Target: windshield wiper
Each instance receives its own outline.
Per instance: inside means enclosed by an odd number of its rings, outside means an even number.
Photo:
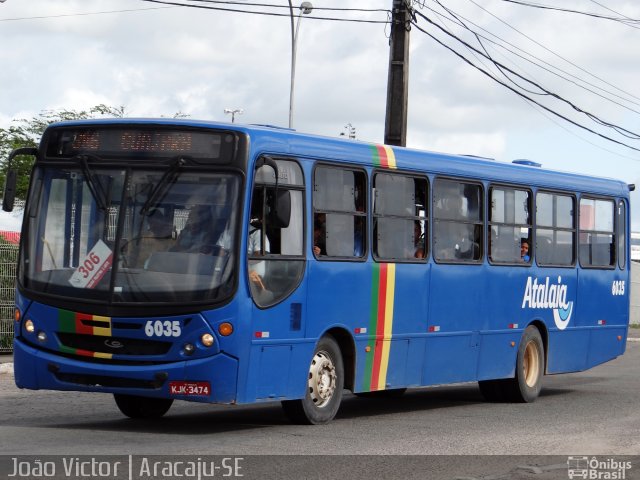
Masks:
[[[165,174],[161,177],[156,186],[151,192],[147,200],[140,210],[140,215],[147,215],[150,209],[155,206],[158,202],[166,193],[171,184],[175,182],[180,173],[179,170],[186,162],[185,157],[177,156]]]
[[[100,161],[100,158],[92,155],[79,155],[73,158],[78,160],[90,191],[99,209],[103,211],[107,210],[106,201],[106,194],[103,189],[101,183],[96,178],[89,166],[88,161],[91,157],[91,159]]]

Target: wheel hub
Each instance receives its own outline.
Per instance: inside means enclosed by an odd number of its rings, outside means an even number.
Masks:
[[[524,353],[523,364],[524,378],[527,386],[532,387],[536,385],[539,376],[540,368],[540,353],[537,344],[533,341],[529,341],[526,346]]]
[[[316,407],[324,407],[329,403],[334,394],[336,387],[336,370],[332,360],[325,351],[320,351],[315,354],[310,366],[308,383],[309,393],[311,399]]]

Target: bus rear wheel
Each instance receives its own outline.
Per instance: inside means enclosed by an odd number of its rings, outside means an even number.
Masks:
[[[545,369],[545,361],[544,348],[542,338],[538,330],[535,326],[530,325],[525,330],[519,346],[516,367],[516,376],[512,381],[510,387],[510,397],[511,401],[528,403],[533,402],[539,395],[542,385],[542,379]]]
[[[282,405],[286,416],[296,423],[309,424],[326,424],[334,418],[339,408],[342,399],[344,380],[344,370],[342,356],[338,345],[332,337],[327,336],[322,338],[317,345],[309,367],[305,397],[299,400],[282,401]]]
[[[485,399],[492,402],[513,402],[528,403],[532,402],[538,397],[541,390],[543,376],[545,369],[545,362],[544,347],[541,335],[535,326],[531,325],[525,329],[519,345],[516,362],[516,373],[514,378],[508,379],[479,381],[480,390]]]
[[[114,394],[114,398],[117,405],[121,412],[128,417],[138,419],[144,418],[149,419],[162,417],[170,408],[173,402],[173,399],[154,398],[119,394]]]

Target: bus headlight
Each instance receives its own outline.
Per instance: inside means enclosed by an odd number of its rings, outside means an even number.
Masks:
[[[43,331],[39,331],[37,335],[37,340],[42,343],[45,343],[47,339],[47,336],[45,332]]]
[[[206,333],[201,336],[201,340],[202,344],[206,347],[211,347],[214,343],[214,336],[208,333]]]
[[[32,320],[30,319],[29,319],[25,322],[24,326],[25,330],[29,333],[33,333],[35,330],[35,326]]]
[[[183,349],[185,354],[187,355],[191,355],[194,353],[195,353],[196,348],[195,345],[191,344],[192,343],[188,343],[184,345]]]

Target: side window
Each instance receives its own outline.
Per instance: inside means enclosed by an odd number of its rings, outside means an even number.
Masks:
[[[367,228],[366,223],[367,214],[366,209],[367,202],[366,195],[366,176],[364,171],[346,168],[340,168],[324,166],[318,166],[315,171],[314,178],[313,208],[314,212],[313,226],[314,230],[313,249],[315,256],[321,258],[333,257],[347,259],[364,258],[367,252],[366,237]]]
[[[374,176],[373,201],[373,252],[376,259],[386,261],[424,261],[427,256],[427,212],[427,179],[397,174],[379,173]]]
[[[275,304],[286,297],[299,285],[304,269],[304,180],[300,166],[293,161],[276,160],[274,164],[266,164],[259,167],[256,171],[252,193],[247,242],[248,270],[250,289],[255,302],[259,307],[265,307]],[[274,166],[277,167],[278,184],[276,189]]]
[[[483,199],[481,186],[477,184],[451,180],[436,179],[433,188],[433,251],[435,260],[439,262],[468,262],[477,263],[481,262],[483,254],[483,214],[482,209]]]
[[[533,255],[532,242],[531,193],[526,190],[504,187],[493,187],[490,191],[490,201],[489,222],[490,226],[489,239],[489,258],[492,263],[518,264],[525,263],[530,263]]]
[[[626,207],[624,201],[619,201],[617,212],[617,240],[618,262],[619,269],[625,269],[626,265],[626,250],[627,252],[626,243],[627,243],[626,236]]]
[[[535,250],[537,263],[541,265],[572,266],[575,261],[575,224],[574,211],[575,200],[573,196],[552,193],[540,192],[536,194],[536,235]]]
[[[579,251],[580,264],[584,267],[615,267],[614,226],[614,219],[615,203],[611,200],[580,198],[580,218]]]

